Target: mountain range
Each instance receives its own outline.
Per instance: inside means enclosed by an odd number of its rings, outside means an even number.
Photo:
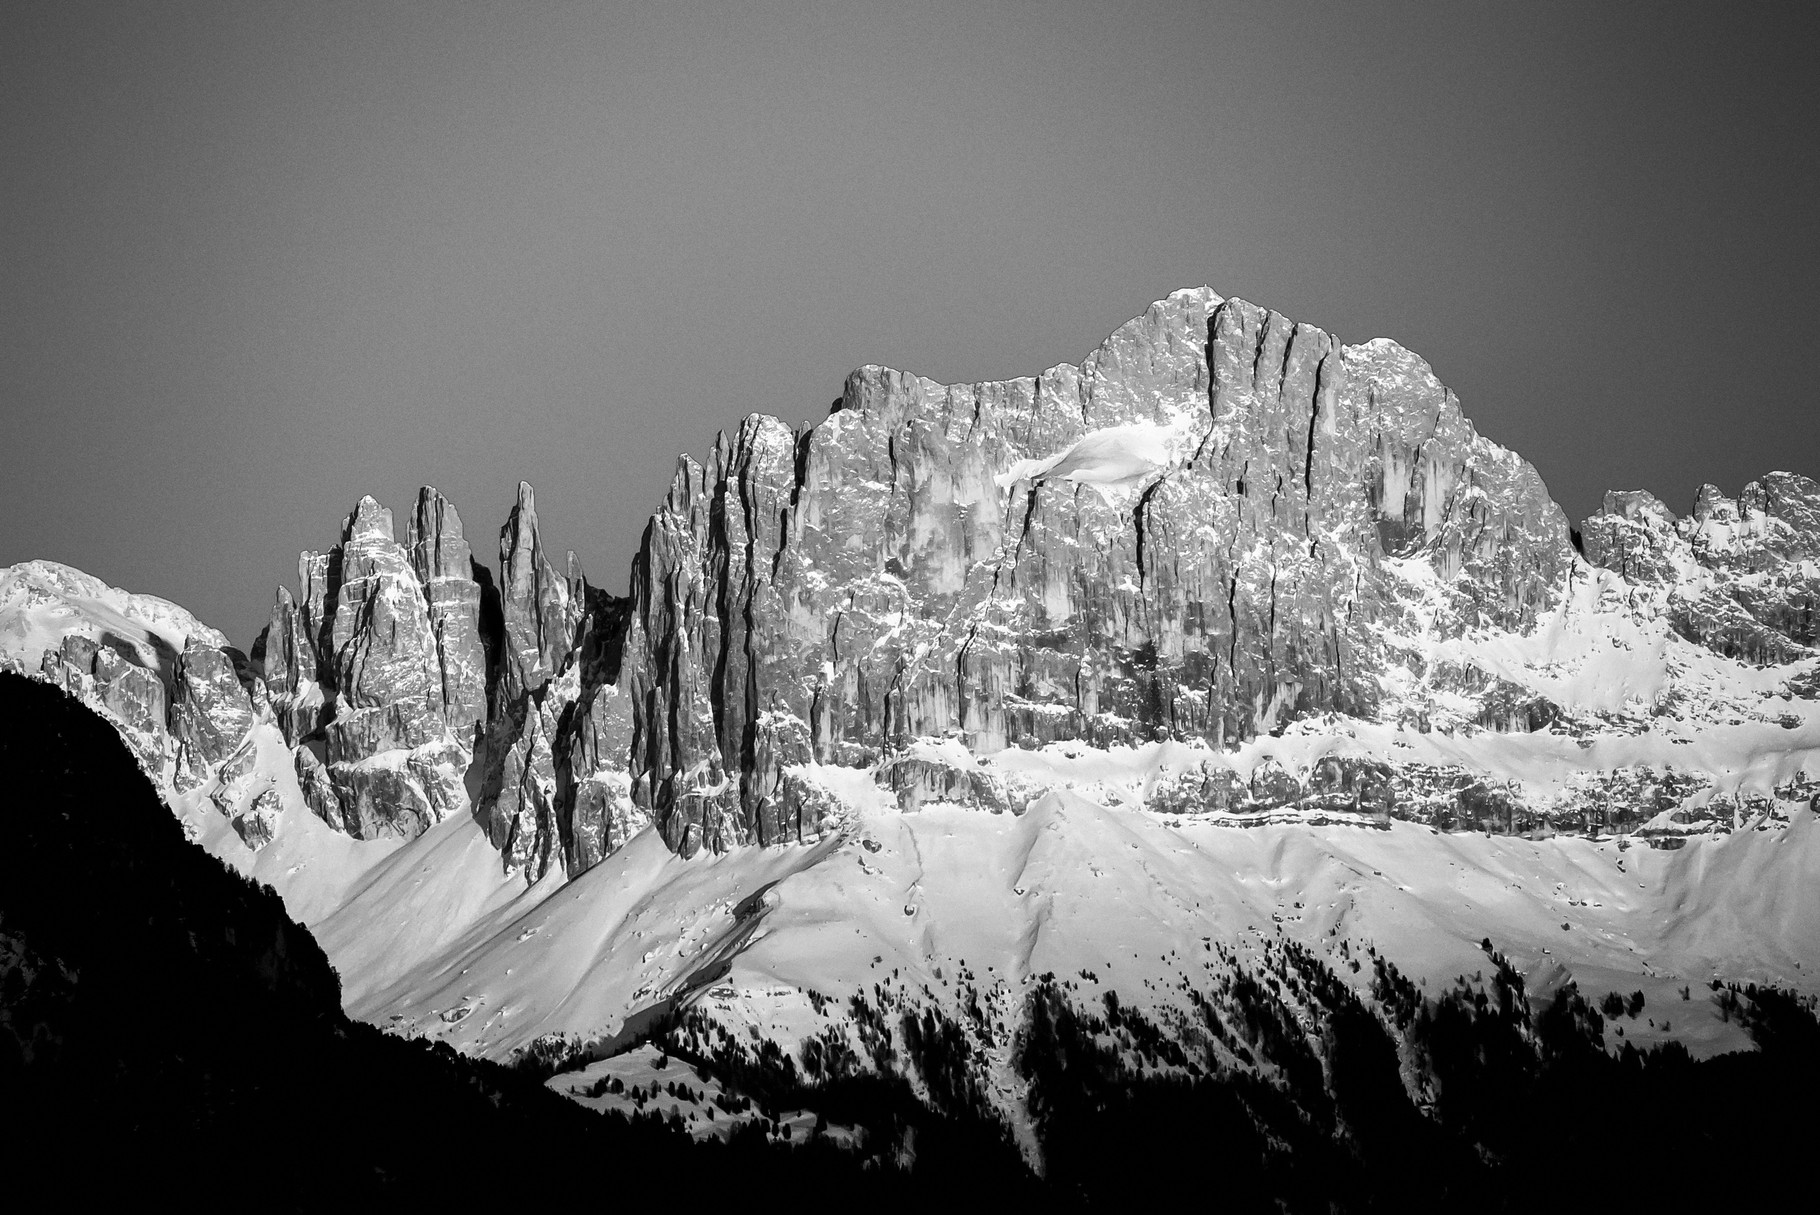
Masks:
[[[1811,1022],[1820,944],[1820,484],[1771,472],[1731,496],[1704,486],[1684,517],[1645,492],[1616,492],[1575,527],[1527,461],[1480,435],[1423,360],[1389,340],[1347,345],[1320,329],[1200,287],[1159,300],[1082,361],[1027,378],[950,387],[874,365],[853,372],[825,420],[797,429],[754,414],[701,461],[685,457],[645,531],[622,595],[545,546],[531,486],[519,483],[489,566],[446,497],[426,486],[402,518],[364,497],[323,551],[306,552],[249,654],[177,606],[42,560],[0,569],[0,666],[62,688],[108,720],[192,842],[276,893],[338,971],[345,1013],[396,1035],[531,1069],[583,1106],[672,1112],[698,1138],[755,1121],[774,1139],[815,1134],[904,1161],[906,1114],[887,1132],[828,1095],[862,1078],[992,1140],[1052,1177],[1074,1124],[1032,1040],[1113,1053],[1160,1077],[1252,1084],[1206,1100],[1267,1137],[1348,1120],[1307,1093],[1345,1087],[1347,1025],[1380,1024],[1412,1109],[1477,1129],[1416,1015],[1478,994],[1545,1063],[1581,1044],[1707,1060],[1752,1047],[1778,999]],[[1266,1117],[1263,1090],[1289,1094],[1296,1118]]]

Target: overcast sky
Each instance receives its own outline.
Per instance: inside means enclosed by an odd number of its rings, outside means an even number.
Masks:
[[[1529,457],[1576,521],[1610,488],[1648,487],[1683,512],[1704,480],[1732,492],[1770,468],[1820,476],[1820,407],[1810,378],[1820,264],[1817,5],[1591,4],[687,3],[641,4],[9,4],[0,52],[0,564],[46,557],[184,604],[247,646],[303,547],[325,548],[363,492],[403,513],[420,483],[449,492],[488,559],[520,477],[536,485],[546,545],[578,550],[595,583],[623,592],[631,554],[682,450],[702,454],[748,411],[819,419],[853,366],[882,362],[948,382],[1017,376],[1083,357],[1123,321],[1175,288],[1206,283],[1357,341],[1389,335],[1427,357],[1484,433]]]

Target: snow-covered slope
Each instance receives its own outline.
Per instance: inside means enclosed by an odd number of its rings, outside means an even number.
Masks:
[[[670,1000],[692,997],[793,1042],[817,1022],[806,991],[845,1000],[889,973],[915,990],[963,964],[1013,995],[1034,975],[1093,970],[1135,1004],[1198,968],[1209,940],[1246,943],[1282,933],[1326,952],[1373,943],[1412,974],[1440,983],[1481,966],[1480,941],[1489,937],[1546,991],[1572,978],[1591,991],[1642,989],[1664,1007],[1678,988],[1723,976],[1811,989],[1820,958],[1820,907],[1810,895],[1820,864],[1820,827],[1809,814],[1669,851],[1632,846],[1616,837],[1536,839],[1438,831],[1402,821],[1380,828],[1276,822],[1249,829],[1119,807],[1061,790],[1043,796],[1023,815],[994,815],[943,802],[906,814],[883,802],[857,813],[847,839],[681,860],[647,832],[580,879],[477,913],[477,930],[444,944],[388,985],[349,992],[354,1015],[504,1057],[547,1033],[605,1042]],[[320,930],[332,956],[348,956],[343,940],[373,933],[373,907],[330,917]],[[1690,1009],[1678,1033],[1695,1046],[1739,1045],[1704,1008]],[[426,867],[407,901],[413,909],[436,901],[437,876]]]
[[[0,569],[0,653],[15,658],[57,649],[65,636],[76,635],[120,645],[141,666],[168,674],[192,635],[224,647],[226,638],[177,605],[156,597],[125,592],[71,567],[42,559]]]

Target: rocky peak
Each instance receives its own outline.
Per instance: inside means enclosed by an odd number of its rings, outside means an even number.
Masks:
[[[500,534],[501,596],[506,640],[501,665],[506,697],[512,698],[538,691],[560,669],[573,644],[573,630],[580,618],[568,582],[547,558],[539,534],[534,491],[528,483],[520,481],[516,501]]]
[[[390,544],[395,540],[391,512],[370,496],[363,496],[358,502],[354,511],[349,514],[344,521],[342,539],[343,548],[352,545]]]
[[[679,850],[799,837],[819,829],[785,774],[797,762],[874,765],[912,738],[959,736],[975,753],[1073,738],[1111,745],[1173,736],[1231,743],[1313,713],[1375,714],[1383,630],[1407,611],[1402,587],[1419,561],[1447,591],[1439,627],[1527,629],[1558,596],[1573,561],[1564,518],[1527,462],[1479,437],[1424,362],[1389,341],[1348,348],[1323,331],[1203,289],[1176,293],[1122,328],[1085,362],[1017,380],[949,387],[877,366],[859,370],[827,420],[794,433],[772,418],[751,417],[705,466],[684,459],[635,562],[626,657],[633,700],[632,796]]]
[[[1718,487],[1709,483],[1702,485],[1696,494],[1692,517],[1698,524],[1714,520],[1723,523],[1737,521],[1737,503],[1731,499],[1726,498]]]
[[[547,559],[539,532],[534,490],[521,480],[515,502],[500,533],[502,641],[490,718],[467,781],[476,816],[511,868],[523,870],[533,882],[563,856],[561,817],[555,751],[567,711],[580,690],[577,678],[554,685],[555,676],[571,668],[587,589],[571,553],[569,563],[574,585]]]
[[[1687,545],[1679,533],[1679,521],[1668,506],[1644,490],[1606,492],[1600,512],[1584,521],[1580,530],[1584,555],[1591,564],[1613,570],[1632,582],[1666,583],[1676,579],[1676,558],[1686,556]]]
[[[390,512],[367,496],[348,518],[339,549],[339,583],[329,635],[336,690],[346,709],[380,708],[406,700],[427,705],[436,695],[435,709],[441,708],[432,667],[434,651],[426,596],[404,550],[394,539]]]
[[[1587,561],[1614,571],[1650,595],[1682,637],[1726,655],[1762,665],[1781,665],[1809,657],[1820,642],[1820,485],[1805,477],[1778,471],[1750,483],[1735,501],[1710,484],[1700,487],[1689,517],[1679,519],[1654,497],[1640,491],[1607,494],[1603,508],[1582,526]]]
[[[628,602],[590,586],[573,551],[566,553],[562,574],[545,556],[531,486],[521,482],[516,502],[501,533],[501,620],[504,637],[495,671],[493,707],[466,781],[476,816],[510,868],[534,883],[556,865],[573,876],[590,867],[647,822],[629,797],[628,761],[631,748],[633,708],[624,675]]]
[[[322,819],[360,838],[416,834],[465,805],[462,780],[486,703],[486,663],[479,628],[481,592],[456,511],[434,488],[419,493],[403,545],[397,542],[391,512],[367,495],[344,520],[340,543],[325,553],[305,552],[299,560],[299,590],[295,598],[280,588],[271,621],[261,639],[264,685],[297,756],[298,775],[306,800]]]
[[[1801,475],[1774,471],[1745,486],[1735,504],[1721,500],[1711,503],[1710,515],[1693,530],[1691,538],[1696,548],[1712,563],[1745,572],[1768,573],[1795,564],[1820,560],[1820,485]]]
[[[1660,525],[1673,527],[1678,521],[1672,510],[1658,498],[1646,491],[1637,490],[1633,491],[1609,491],[1604,495],[1601,514],[1637,522],[1652,521]]]
[[[407,544],[418,579],[427,586],[441,579],[472,579],[472,550],[464,536],[460,517],[453,504],[433,487],[425,486],[420,489],[408,525]]]

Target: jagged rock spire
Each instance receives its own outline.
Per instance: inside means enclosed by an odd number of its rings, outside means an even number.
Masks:
[[[463,534],[461,520],[454,507],[438,490],[427,486],[420,489],[409,527],[407,544],[414,570],[424,590],[435,640],[443,713],[448,726],[460,736],[470,738],[487,716],[487,674],[485,649],[480,630],[481,586],[476,578],[471,549]]]
[[[491,716],[468,779],[477,818],[508,864],[534,882],[559,863],[570,875],[584,871],[646,821],[632,807],[626,770],[631,737],[630,702],[618,686],[624,631],[624,602],[589,586],[573,551],[566,553],[565,576],[547,559],[539,532],[533,489],[523,481],[501,536],[501,608],[504,634]]]
[[[491,715],[468,780],[477,818],[512,869],[523,869],[531,880],[541,877],[558,854],[557,781],[551,739],[557,734],[564,705],[546,695],[552,680],[568,658],[573,644],[570,588],[545,555],[539,532],[534,491],[528,482],[520,481],[515,502],[500,533],[502,640]]]
[[[340,543],[326,553],[301,554],[297,598],[281,590],[263,641],[264,684],[288,741],[311,752],[308,762],[298,755],[298,773],[308,803],[324,820],[361,838],[392,834],[412,836],[465,805],[462,782],[477,725],[485,716],[486,670],[478,623],[481,592],[455,510],[434,488],[421,491],[407,529],[408,548],[397,541],[391,512],[370,496],[363,496],[344,521]]]
[[[537,692],[559,670],[573,643],[572,628],[575,623],[568,584],[546,557],[539,535],[534,491],[528,482],[520,481],[516,501],[500,534],[501,595],[505,629],[505,645],[502,660],[502,690],[508,700]]]

